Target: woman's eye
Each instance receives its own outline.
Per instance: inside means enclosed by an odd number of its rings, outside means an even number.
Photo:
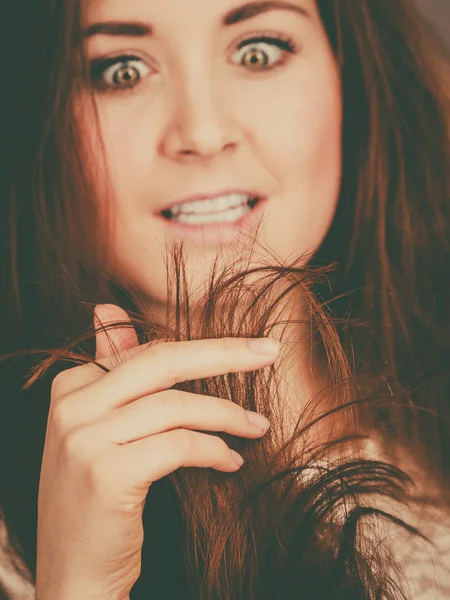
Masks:
[[[135,87],[144,77],[148,75],[151,69],[138,57],[134,56],[121,56],[108,59],[99,59],[92,62],[90,69],[90,77],[95,87],[102,89],[108,89],[116,91],[124,90],[128,90]]]
[[[117,92],[130,90],[137,86],[143,78],[150,74],[151,69],[139,56],[129,55],[122,55],[109,58],[101,58],[91,61],[89,69],[90,82],[100,91],[110,91]],[[238,49],[232,54],[232,61],[254,71],[266,71],[284,63],[287,53],[294,54],[297,50],[291,40],[264,35],[260,35],[241,41],[238,45]]]
[[[238,50],[233,53],[232,57],[232,61],[255,71],[267,70],[282,64],[287,53],[293,54],[297,50],[291,40],[285,40],[275,37],[259,36],[244,40],[238,44]]]

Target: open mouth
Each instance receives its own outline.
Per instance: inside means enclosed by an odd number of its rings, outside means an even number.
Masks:
[[[244,217],[255,208],[262,198],[240,193],[234,193],[226,196],[202,200],[197,200],[176,205],[168,209],[161,211],[161,216],[167,220],[192,225],[202,225],[212,223],[230,222],[230,223],[238,221]]]

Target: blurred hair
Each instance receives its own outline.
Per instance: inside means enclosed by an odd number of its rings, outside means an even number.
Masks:
[[[300,257],[288,264],[274,263],[238,272],[233,264],[212,276],[207,296],[194,306],[187,290],[183,247],[168,252],[168,292],[175,296],[175,323],[155,324],[143,318],[142,300],[134,289],[118,285],[108,274],[107,222],[99,218],[94,188],[96,157],[82,138],[74,103],[84,66],[79,41],[79,3],[38,1],[26,7],[26,22],[21,3],[12,4],[6,16],[4,42],[12,59],[3,66],[9,91],[1,97],[0,252],[2,296],[0,353],[10,358],[2,363],[2,413],[0,437],[0,501],[13,542],[34,575],[35,563],[37,489],[52,379],[62,367],[94,360],[93,309],[97,303],[118,303],[128,311],[142,341],[163,337],[175,340],[267,335],[280,319],[279,306],[302,297],[313,333],[314,361],[324,369],[326,386],[299,414],[296,433],[286,440],[276,436],[284,427],[278,388],[282,369],[277,363],[268,371],[229,375],[179,384],[175,388],[223,397],[265,414],[272,420],[272,431],[257,442],[220,434],[247,459],[241,472],[231,475],[198,469],[181,469],[151,487],[143,523],[151,521],[152,494],[175,499],[161,504],[158,520],[167,528],[179,509],[181,518],[173,542],[182,545],[182,563],[194,597],[201,600],[251,598],[404,598],[401,574],[373,532],[372,520],[387,520],[415,536],[421,533],[381,508],[385,503],[426,502],[422,486],[396,467],[396,453],[407,451],[413,462],[425,469],[433,485],[446,491],[450,458],[447,424],[449,416],[447,277],[449,262],[450,159],[448,66],[429,29],[407,0],[317,0],[321,16],[341,71],[344,111],[342,184],[336,217],[322,246],[305,267]],[[146,582],[151,586],[173,555],[162,551],[165,529],[144,545],[142,574],[134,593],[145,595]],[[348,445],[362,443],[365,437],[382,440],[393,464],[348,454]],[[344,434],[334,425],[338,416],[347,425]],[[335,436],[322,437],[324,423]],[[49,356],[36,364],[40,351]]]

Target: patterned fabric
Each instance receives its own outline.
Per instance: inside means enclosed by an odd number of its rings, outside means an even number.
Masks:
[[[34,584],[33,586],[31,575],[26,567],[17,555],[12,550],[9,544],[8,536],[8,532],[0,512],[0,590],[3,590],[9,600],[33,600],[35,596]]]
[[[373,535],[384,551],[388,550],[392,558],[392,564],[396,564],[402,569],[405,580],[399,581],[400,587],[411,600],[450,600],[450,515],[431,507],[408,509],[381,502],[377,507],[414,525],[430,540],[431,544],[402,530],[386,520],[378,520],[376,526],[372,520],[368,531],[359,532],[366,538]],[[2,587],[8,600],[34,600],[35,593],[31,575],[21,560],[13,551],[8,542],[8,533],[0,511],[0,600]],[[367,458],[386,461],[387,457],[378,444],[370,442],[364,446],[363,455]],[[165,478],[154,484],[154,493],[160,488],[163,493]],[[427,481],[417,473],[412,475],[417,481]],[[149,508],[153,514],[160,514],[153,504]],[[150,584],[143,575],[141,588]],[[165,556],[175,558],[168,547]],[[175,538],[171,537],[167,544],[175,543]],[[163,501],[169,501],[164,495]]]
[[[429,520],[425,523],[421,520],[422,531],[429,536],[436,547],[430,548],[429,544],[417,538],[412,538],[406,534],[400,537],[398,527],[391,530],[388,525],[382,533],[382,537],[391,549],[393,556],[403,569],[407,583],[406,593],[413,600],[450,600],[450,519],[436,512],[432,517],[428,512]],[[3,588],[8,600],[34,600],[35,594],[31,576],[21,560],[12,551],[8,544],[7,530],[2,519],[0,525],[0,584]]]

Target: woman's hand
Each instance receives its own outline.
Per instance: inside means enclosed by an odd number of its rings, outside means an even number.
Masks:
[[[240,468],[239,456],[219,437],[193,430],[218,431],[249,438],[260,438],[266,431],[270,423],[260,415],[256,415],[227,400],[169,389],[176,383],[229,373],[256,370],[274,362],[277,353],[259,354],[251,349],[247,339],[231,338],[139,345],[134,329],[123,328],[108,332],[120,352],[121,363],[112,360],[104,332],[96,334],[96,360],[113,370],[106,374],[93,365],[83,365],[61,372],[53,382],[39,489],[36,600],[125,600],[140,573],[143,537],[142,514],[149,485],[180,467],[196,466],[232,473]],[[114,305],[101,305],[96,307],[96,317],[104,323],[128,319],[126,313]]]

